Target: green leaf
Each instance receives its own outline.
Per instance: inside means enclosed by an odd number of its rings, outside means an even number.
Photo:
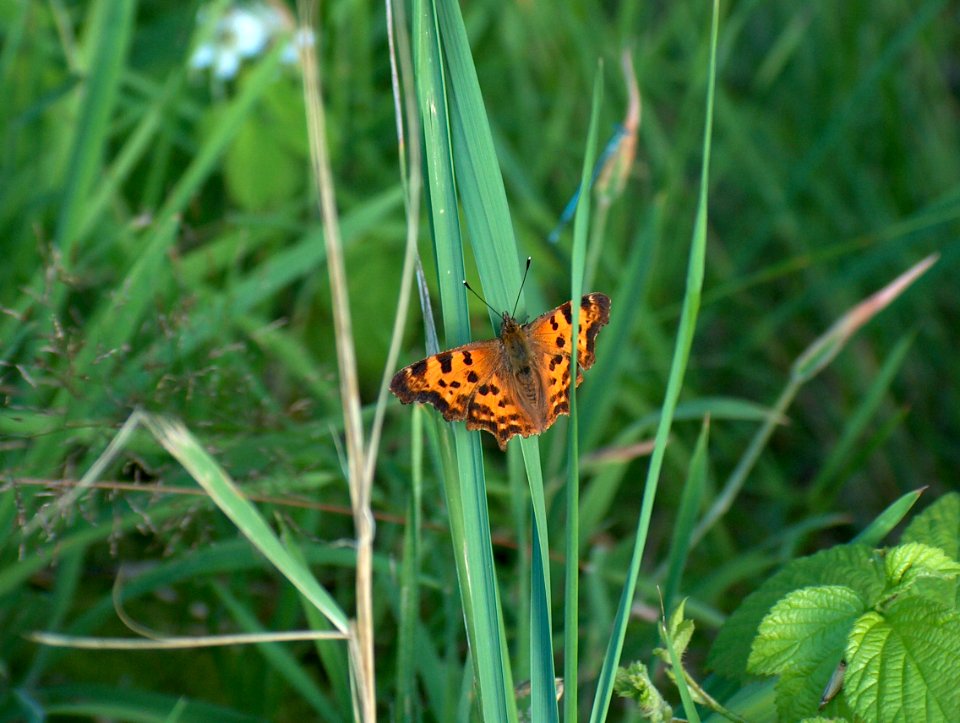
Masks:
[[[852,624],[866,609],[865,601],[857,592],[848,587],[836,585],[805,588],[791,592],[776,604],[761,622],[757,636],[754,640],[748,663],[749,672],[760,674],[777,674],[799,668],[808,669],[828,657],[836,665]]]
[[[890,585],[896,594],[900,594],[912,586],[921,578],[932,578],[947,579],[960,575],[960,564],[946,555],[941,549],[916,542],[912,542],[889,549],[886,553],[884,560],[885,571]]]
[[[913,519],[904,532],[901,541],[905,543],[910,542],[918,542],[938,548],[954,560],[960,560],[960,493],[952,492],[942,497]]]
[[[855,591],[868,606],[876,602],[884,590],[885,579],[879,558],[870,547],[863,545],[846,545],[829,549],[810,556],[792,561],[745,599],[743,603],[726,621],[715,640],[708,659],[709,666],[723,675],[740,679],[746,679],[747,662],[751,652],[751,645],[762,620],[778,601],[794,590],[814,586],[843,585]]]
[[[898,720],[953,720],[960,709],[960,667],[957,656],[960,645],[960,617],[956,612],[916,596],[898,599],[882,614],[873,611],[861,617],[853,627],[845,656],[847,662],[844,695],[855,712],[864,719],[878,722]]]
[[[671,641],[677,655],[682,657],[686,650],[692,637],[695,627],[694,622],[685,618],[685,608],[686,598],[678,604],[676,609],[669,619],[668,636]]]
[[[805,588],[792,592],[775,605],[762,622],[752,650],[748,665],[751,672],[762,674],[780,674],[776,686],[776,705],[780,720],[793,720],[816,713],[825,688],[843,653],[851,627],[865,609],[864,600],[853,590],[842,585]]]
[[[245,210],[258,211],[277,207],[292,200],[303,192],[309,150],[302,144],[294,141],[307,138],[302,96],[299,85],[282,78],[268,87],[253,110],[244,120],[224,156],[224,175],[226,186],[232,199]]]
[[[820,701],[842,653],[837,651],[832,658],[825,657],[813,665],[795,668],[782,674],[775,684],[775,701],[778,721],[794,721],[817,713]],[[831,702],[831,707],[837,704]]]

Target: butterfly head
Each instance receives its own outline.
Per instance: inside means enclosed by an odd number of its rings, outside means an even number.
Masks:
[[[500,332],[501,338],[511,334],[515,334],[521,329],[521,324],[509,312],[503,311]]]

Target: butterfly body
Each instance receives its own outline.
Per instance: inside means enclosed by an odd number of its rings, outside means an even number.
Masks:
[[[391,391],[404,403],[418,402],[431,404],[449,421],[464,420],[468,429],[482,429],[494,434],[502,450],[512,436],[538,434],[549,428],[560,414],[569,414],[570,352],[572,348],[572,303],[568,302],[526,324],[519,324],[509,313],[504,313],[498,339],[470,343],[423,359],[397,372],[390,385]],[[578,362],[576,385],[582,381],[581,369],[589,369],[594,360],[594,341],[598,332],[609,320],[610,299],[600,292],[584,295],[579,305]]]
[[[501,362],[500,366],[509,370],[505,377],[508,381],[512,381],[517,404],[523,411],[528,419],[537,427],[545,429],[546,419],[545,396],[542,378],[536,371],[537,348],[530,341],[528,335],[524,331],[524,327],[508,314],[504,313],[499,339],[501,343]]]

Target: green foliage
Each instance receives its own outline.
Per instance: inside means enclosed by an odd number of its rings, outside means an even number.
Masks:
[[[778,714],[783,721],[815,714],[831,675],[842,660],[845,668],[841,698],[829,705],[840,713],[847,708],[866,720],[897,720],[908,714],[931,720],[949,720],[948,712],[960,709],[960,668],[955,653],[960,645],[960,612],[956,604],[946,606],[924,581],[955,581],[960,572],[960,565],[942,549],[923,543],[948,539],[960,529],[959,495],[954,492],[931,506],[910,529],[914,541],[876,552],[863,545],[842,546],[792,561],[751,595],[724,625],[711,652],[711,664],[726,675],[777,675],[776,697]],[[748,645],[750,651],[744,665],[742,657]]]
[[[673,710],[664,699],[650,679],[648,671],[645,665],[639,662],[635,662],[626,667],[618,669],[614,686],[614,693],[618,696],[631,699],[636,703],[638,712],[644,719],[656,723],[664,723],[673,720]]]
[[[755,674],[779,675],[777,686],[777,710],[781,720],[793,720],[816,711],[831,673],[838,664],[852,624],[864,610],[864,602],[854,590],[842,586],[823,586],[795,590],[780,600],[764,618],[754,641],[748,663],[748,671]]]
[[[476,281],[495,308],[512,306],[525,256],[534,260],[518,313],[532,316],[570,297],[572,272],[612,298],[612,321],[597,340],[597,362],[576,393],[577,418],[501,452],[485,438],[439,421],[433,411],[389,404],[375,468],[373,589],[378,703],[383,719],[443,721],[512,714],[512,679],[533,681],[523,708],[555,714],[554,661],[568,666],[564,719],[587,720],[622,660],[641,660],[627,687],[659,686],[651,716],[681,710],[680,682],[697,706],[754,721],[773,720],[788,697],[815,703],[828,677],[843,669],[845,680],[823,716],[873,720],[913,706],[934,718],[951,703],[960,553],[957,437],[956,319],[960,316],[960,129],[954,80],[956,25],[944,0],[860,3],[720,2],[716,66],[710,67],[710,3],[572,3],[435,2],[442,39],[405,80],[426,125],[397,138],[390,51],[426,37],[407,5],[391,5],[412,37],[388,33],[383,3],[320,2],[317,43],[366,431],[383,378],[423,355],[435,317],[447,344],[493,336],[497,320],[459,287],[463,277]],[[274,42],[219,81],[190,61],[231,0],[40,2],[0,2],[0,530],[0,719],[352,720],[353,690],[345,645],[338,639],[156,651],[68,649],[40,643],[34,632],[84,639],[128,638],[145,627],[161,638],[295,630],[328,634],[353,616],[357,577],[327,263],[309,162],[298,71]],[[589,228],[547,239],[584,172],[591,118],[600,141],[625,136],[632,90],[619,66],[623,50],[632,58],[642,111],[636,136],[613,157],[622,176],[603,178]],[[933,251],[941,261],[853,337],[824,335],[857,304]],[[408,222],[434,314],[411,312],[402,336],[393,331]],[[450,189],[430,186],[428,202],[405,203],[413,171],[438,166],[450,169]],[[137,410],[180,421],[177,435],[127,428]],[[899,545],[876,551],[918,500],[937,500],[909,522]],[[454,93],[445,104],[422,94],[430,77]],[[666,644],[655,621],[661,593],[670,615]],[[564,641],[558,633],[564,611],[577,614]],[[579,530],[567,520],[571,499],[580,501]],[[716,113],[707,110],[708,79],[715,76]],[[607,714],[617,720],[634,703],[618,700]],[[403,157],[418,139],[428,160]],[[707,658],[721,675],[697,680]],[[271,4],[294,20],[297,2]],[[605,93],[593,106],[590,90],[599,78]],[[870,683],[907,680],[903,691]],[[580,458],[567,455],[571,428]]]
[[[912,519],[904,531],[902,538],[903,543],[915,542],[927,545],[941,552],[952,560],[960,560],[960,494],[953,493],[946,495]]]
[[[865,720],[890,721],[916,717],[927,720],[952,720],[960,708],[960,664],[956,654],[960,644],[960,616],[956,608],[945,608],[927,598],[914,596],[894,600],[880,612],[871,611],[859,618],[851,630],[844,655],[847,663],[843,694],[853,710]]]
[[[884,589],[882,562],[870,547],[859,545],[847,545],[832,548],[792,561],[747,597],[727,619],[718,634],[710,653],[708,662],[711,668],[724,675],[746,680],[753,641],[763,619],[779,601],[793,591],[812,586],[843,586],[854,591],[862,600],[876,600]]]
[[[305,116],[299,78],[292,74],[273,83],[263,94],[257,105],[241,124],[224,157],[224,181],[232,201],[242,210],[255,212],[276,209],[305,195],[309,160]],[[215,111],[208,124],[215,127],[218,121]]]

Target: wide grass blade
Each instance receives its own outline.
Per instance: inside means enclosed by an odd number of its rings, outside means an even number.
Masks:
[[[520,291],[519,310],[527,309],[521,287],[521,264],[495,149],[462,17],[457,3],[441,3],[437,6],[450,87],[450,116],[457,187],[485,297],[495,309],[511,310]],[[546,512],[538,439],[529,438],[521,440],[533,508],[533,542],[539,549],[532,559],[531,584],[538,589],[531,589],[531,703],[535,710],[556,710],[553,664],[549,554]]]
[[[465,135],[461,123],[455,122],[452,97],[472,66],[461,23],[449,16],[450,4],[442,2],[439,7],[428,0],[414,4],[414,37],[417,92],[424,132],[428,193],[446,343],[451,346],[464,343],[470,339],[468,306],[462,282],[465,272],[457,208],[458,182],[471,183],[470,166],[463,168],[463,146],[454,150],[452,137]],[[480,709],[485,720],[516,720],[516,709],[491,544],[484,472],[478,435],[467,432],[462,425],[452,427],[456,461],[447,458],[444,477],[451,520],[451,532],[472,659],[477,683]],[[469,222],[472,215],[464,198],[464,212]]]

